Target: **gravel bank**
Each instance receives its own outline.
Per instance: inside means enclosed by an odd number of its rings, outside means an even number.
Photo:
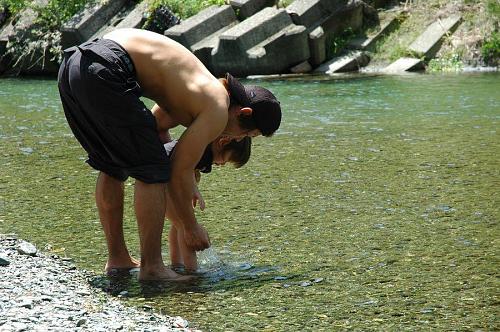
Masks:
[[[11,235],[0,235],[0,331],[4,332],[11,331],[179,331],[193,331],[188,326],[188,322],[180,317],[171,317],[157,314],[153,312],[126,306],[120,301],[97,289],[90,286],[87,280],[92,276],[88,272],[77,270],[72,263],[56,256],[51,256],[38,252],[34,246]]]

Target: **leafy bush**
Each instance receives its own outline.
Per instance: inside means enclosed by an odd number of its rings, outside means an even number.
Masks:
[[[482,56],[484,60],[487,64],[494,65],[498,65],[500,57],[500,35],[498,32],[494,32],[491,37],[485,40],[482,46],[481,51]]]
[[[329,59],[340,54],[346,47],[351,39],[356,35],[351,28],[348,28],[339,34],[333,35],[327,39],[326,44],[329,45],[327,52],[327,58]]]
[[[169,8],[174,14],[182,19],[187,18],[196,14],[203,9],[213,5],[223,5],[228,3],[230,1],[222,0],[154,0],[150,6],[151,10],[150,11],[151,13],[157,8],[161,6],[165,6]]]
[[[0,0],[0,7],[8,8],[9,12],[13,15],[17,14],[19,12],[27,6],[29,2],[28,0]]]
[[[428,64],[427,71],[430,72],[458,72],[462,70],[463,66],[463,62],[458,54],[452,54],[447,56],[430,60]]]

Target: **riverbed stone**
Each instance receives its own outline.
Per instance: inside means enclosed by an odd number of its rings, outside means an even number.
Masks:
[[[176,318],[158,314],[154,309],[147,311],[128,306],[123,302],[91,286],[88,281],[97,276],[89,273],[70,269],[71,263],[49,257],[40,251],[32,260],[17,251],[21,241],[6,240],[4,236],[0,235],[0,252],[11,259],[11,265],[0,268],[0,331],[108,331],[112,330],[135,331],[150,331],[187,332],[188,328],[181,328],[174,324]],[[47,274],[46,269],[53,271],[56,278],[49,279],[43,278]],[[58,282],[62,279],[67,280],[63,285]],[[184,326],[190,325],[185,321]],[[177,320],[184,320],[180,316]]]
[[[238,15],[239,19],[242,20],[247,18],[253,15],[264,8],[269,6],[273,6],[276,4],[277,0],[230,0],[230,4]]]
[[[18,245],[17,250],[18,252],[24,255],[33,256],[35,256],[37,252],[37,251],[36,247],[32,244],[28,242],[23,241]]]
[[[428,26],[424,32],[409,46],[408,50],[419,56],[424,56],[427,61],[433,58],[439,50],[445,36],[453,32],[457,28],[461,21],[461,15],[453,15],[443,19],[439,19]]]
[[[0,257],[0,266],[8,266],[10,263],[6,258]]]
[[[92,36],[104,25],[109,21],[122,9],[126,2],[126,0],[112,0],[114,1],[97,2],[96,4],[88,5],[80,12],[76,14],[67,22],[61,27],[61,44],[63,48],[65,48],[76,45],[88,40]]]

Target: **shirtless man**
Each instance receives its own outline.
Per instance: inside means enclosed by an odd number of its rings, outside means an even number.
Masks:
[[[229,74],[223,79],[216,79],[190,51],[165,36],[144,30],[124,29],[111,32],[102,39],[87,42],[79,46],[67,49],[58,76],[60,95],[67,120],[75,136],[88,154],[87,164],[100,171],[96,187],[96,203],[108,246],[107,271],[137,267],[139,263],[129,255],[123,236],[123,213],[124,181],[130,176],[135,178],[134,206],[139,229],[141,258],[139,279],[144,280],[178,280],[183,278],[164,265],[161,253],[162,234],[165,208],[165,190],[167,185],[183,228],[185,243],[194,250],[202,250],[210,246],[208,232],[196,221],[191,200],[199,195],[193,176],[193,171],[208,144],[219,136],[236,139],[261,135],[270,136],[278,129],[281,119],[280,104],[269,90],[254,86],[244,86]],[[168,129],[178,125],[186,127],[178,142],[172,160],[166,156],[163,146],[169,139]],[[157,102],[150,112],[140,99],[141,95]]]

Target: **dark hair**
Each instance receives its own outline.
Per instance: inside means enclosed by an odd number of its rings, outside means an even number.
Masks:
[[[250,158],[251,152],[251,137],[244,137],[241,141],[232,140],[227,144],[223,148],[223,152],[227,151],[231,151],[230,162],[236,167],[234,168],[239,168],[243,166],[247,163]]]
[[[226,75],[227,86],[231,100],[232,98],[231,104],[237,104],[242,107],[250,107],[252,110],[251,119],[241,118],[240,116],[240,124],[243,128],[248,130],[259,129],[263,136],[272,136],[279,127],[281,122],[282,113],[280,104],[272,92],[262,87],[251,85],[243,86],[238,80],[228,73]]]

